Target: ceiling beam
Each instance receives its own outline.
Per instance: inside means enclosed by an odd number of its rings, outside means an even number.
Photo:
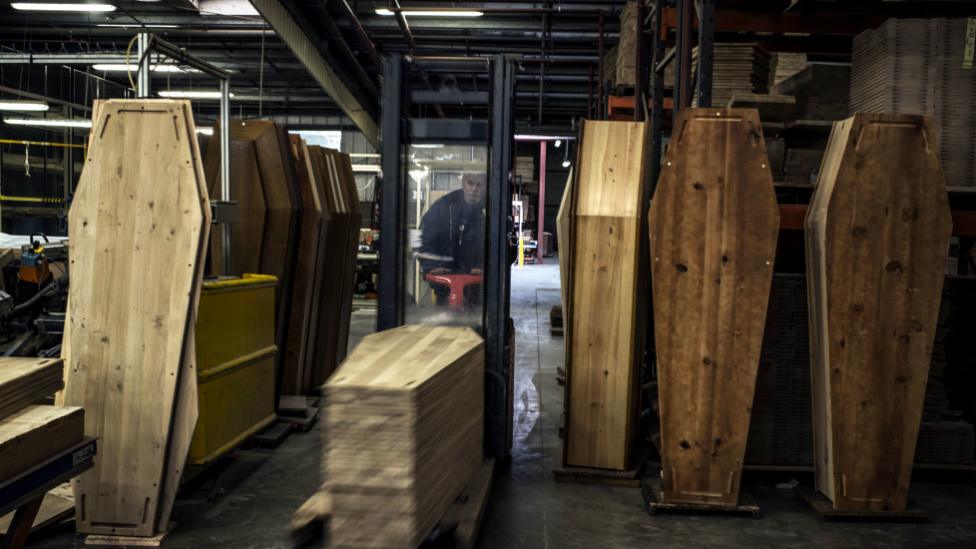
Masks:
[[[334,67],[329,65],[315,45],[318,41],[306,35],[293,16],[279,0],[250,0],[252,5],[257,9],[276,32],[281,40],[285,42],[314,79],[352,121],[374,147],[379,147],[378,127],[374,118],[351,90],[345,85]]]

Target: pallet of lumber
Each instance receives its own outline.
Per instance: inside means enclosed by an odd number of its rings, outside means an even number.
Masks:
[[[53,455],[80,441],[84,437],[85,415],[83,408],[75,406],[30,405],[0,420],[0,482],[8,479],[49,458]]]
[[[324,386],[323,434],[324,440],[324,488],[332,502],[328,541],[335,547],[418,547],[483,463],[484,343],[469,327],[402,326],[366,336]]]
[[[287,332],[298,237],[300,210],[302,203],[290,143],[283,127],[269,120],[231,120],[230,125],[230,198],[239,202],[240,218],[238,222],[214,228],[210,244],[211,275],[267,274],[277,277],[276,304],[276,344],[279,349],[287,349]],[[209,195],[214,199],[223,199],[220,190],[220,149],[212,139],[203,162]],[[223,265],[224,231],[230,231],[231,265]],[[284,358],[282,352],[276,360],[279,379]],[[219,125],[214,128],[216,135],[220,132]]]
[[[113,535],[153,536],[166,528],[198,415],[194,330],[211,218],[211,211],[189,102],[168,100],[109,100],[98,103],[85,165],[69,215],[72,250],[72,279],[62,353],[66,363],[64,404],[85,407],[85,433],[99,439],[99,454],[94,467],[74,481],[80,532]]]
[[[876,29],[864,31],[855,38],[853,44],[850,89],[850,114],[861,112],[881,112],[928,115],[932,117],[946,185],[952,187],[976,185],[976,110],[971,108],[976,100],[976,72],[972,68],[972,43],[968,37],[976,26],[971,18],[890,19]]]
[[[690,109],[680,112],[675,124],[675,139],[670,143],[649,213],[655,339],[660,416],[663,502],[728,509],[737,507],[749,427],[779,228],[779,214],[758,113],[755,109]]]
[[[568,377],[566,387],[566,426],[564,442],[564,465],[622,470],[628,469],[636,412],[636,392],[638,369],[642,356],[647,306],[644,296],[647,271],[644,210],[649,191],[644,172],[646,125],[638,122],[584,121],[579,143],[569,218],[572,225],[567,284],[569,297],[565,315]]]
[[[62,389],[64,385],[64,361],[60,359],[1,357],[0,362],[0,420],[26,407],[54,394]]]
[[[891,114],[858,114],[834,125],[817,186],[805,222],[812,372],[816,486],[840,510],[905,511],[931,358],[952,223],[937,150],[935,130],[929,117]]]

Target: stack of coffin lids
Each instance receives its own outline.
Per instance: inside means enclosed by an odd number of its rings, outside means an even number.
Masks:
[[[63,388],[63,361],[59,359],[25,358],[15,358],[5,357],[0,359],[0,419],[52,395]]]
[[[324,488],[334,505],[329,528],[329,542],[336,547],[418,547],[482,463],[484,384],[484,347],[482,339],[469,328],[422,326],[405,326],[366,336],[324,386]]]
[[[890,19],[879,28],[861,33],[854,39],[850,95],[850,112],[888,112],[931,115],[939,136],[940,158],[948,186],[972,186],[976,177],[976,112],[971,108],[976,97],[976,71],[967,67],[966,46],[967,19]]]
[[[59,359],[0,357],[0,482],[10,479],[81,440],[84,434],[84,412],[82,408],[70,406],[35,405],[36,403],[52,396],[63,387],[63,361]]]

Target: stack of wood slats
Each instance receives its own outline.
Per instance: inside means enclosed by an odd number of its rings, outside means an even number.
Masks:
[[[525,155],[516,157],[515,168],[515,175],[520,178],[520,184],[527,185],[536,181],[535,166],[535,161],[533,156],[523,156]]]
[[[52,396],[64,386],[63,381],[64,362],[59,359],[27,358],[5,358],[0,358],[0,482],[10,478],[81,440],[84,434],[84,410],[78,407],[40,405],[36,404]]]
[[[95,467],[74,480],[79,532],[110,535],[155,536],[166,529],[198,416],[195,325],[211,219],[211,213],[189,100],[110,100],[96,103],[86,162],[68,218],[72,249],[72,277],[62,353],[67,364],[63,403],[86,408],[85,432],[100,439]]]
[[[779,214],[757,110],[696,108],[681,111],[675,125],[683,129],[670,145],[649,212],[655,341],[660,409],[663,500],[667,503],[701,505],[719,508],[736,508],[766,317],[779,225]]]
[[[637,42],[640,34],[639,29],[643,24],[637,20],[637,1],[628,1],[620,14],[620,26],[619,41],[613,53],[614,58],[613,67],[615,77],[614,82],[616,86],[636,86],[636,58]]]
[[[366,336],[324,386],[324,489],[333,503],[328,542],[337,547],[418,547],[482,463],[484,376],[484,347],[482,339],[469,328],[421,326],[406,326]]]
[[[647,202],[649,191],[644,175],[646,125],[634,122],[584,121],[568,205],[564,200],[559,216],[561,251],[560,264],[564,267],[563,288],[568,379],[566,385],[566,426],[564,442],[564,465],[622,470],[628,469],[636,408],[637,375],[647,318],[646,274],[643,204]]]
[[[780,52],[771,54],[770,61],[769,85],[772,87],[789,78],[806,68],[808,59],[806,53],[799,53]]]
[[[817,488],[841,510],[905,511],[935,333],[952,221],[938,156],[930,144],[937,140],[929,117],[893,114],[859,114],[834,124],[819,179],[805,222],[816,474]]]
[[[63,361],[59,359],[29,359],[2,357],[0,361],[0,418],[7,416],[23,408],[55,393],[63,388]]]
[[[751,93],[765,94],[769,92],[770,54],[756,43],[714,43],[714,52],[712,82],[712,106],[719,107],[728,106],[734,94]],[[697,68],[697,46],[693,51],[693,73]],[[693,98],[693,104],[698,105],[697,92]]]
[[[853,44],[853,58],[850,94],[850,113],[865,112],[883,112],[931,115],[937,131],[941,161],[948,186],[976,186],[976,110],[971,108],[976,100],[976,71],[966,67],[967,30],[971,24],[969,19],[935,19],[891,19],[877,29],[865,31],[856,37]]]

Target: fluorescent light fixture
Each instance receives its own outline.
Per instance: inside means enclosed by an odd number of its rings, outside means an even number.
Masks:
[[[567,159],[562,162],[562,167],[565,168],[569,168],[571,164],[571,162]]]
[[[115,5],[100,3],[58,3],[36,2],[19,2],[15,3],[11,3],[11,7],[16,10],[33,11],[77,12],[112,12],[117,9]]]
[[[49,107],[47,103],[43,101],[31,101],[9,100],[0,100],[0,111],[38,112],[48,111]]]
[[[350,153],[347,155],[351,158],[380,158],[381,155],[378,153]]]
[[[207,136],[213,135],[214,131],[213,127],[196,127],[196,133],[204,135],[209,135]]]
[[[89,120],[69,119],[48,119],[38,118],[34,119],[16,118],[3,118],[4,123],[12,125],[28,126],[49,127],[74,128],[91,128],[93,123]]]
[[[122,28],[126,29],[131,28],[136,29],[140,28],[163,29],[172,29],[179,28],[179,26],[174,24],[149,24],[127,23],[99,23],[94,26],[105,28]]]
[[[422,144],[412,144],[411,146],[415,148],[424,149],[434,149],[443,148],[443,144],[426,144],[420,143]]]
[[[188,90],[165,90],[157,92],[160,97],[169,98],[194,99],[220,99],[221,95],[221,91]],[[230,93],[230,97],[234,97],[234,94]]]
[[[473,10],[419,10],[402,10],[401,13],[406,16],[441,17],[455,17],[462,18],[481,17],[484,12]],[[391,16],[395,13],[389,9],[379,8],[375,10],[376,15],[387,16]]]
[[[372,173],[379,173],[381,170],[381,166],[373,164],[352,164],[353,172],[359,173],[363,172]]]
[[[573,141],[577,138],[573,136],[541,135],[531,134],[515,134],[514,139],[517,141],[555,141],[559,140],[564,141]]]
[[[128,71],[137,72],[140,67],[136,64],[92,64],[92,70],[110,72],[123,72]],[[179,73],[192,72],[199,72],[198,70],[190,68],[183,68],[177,65],[169,64],[151,65],[151,72]]]

